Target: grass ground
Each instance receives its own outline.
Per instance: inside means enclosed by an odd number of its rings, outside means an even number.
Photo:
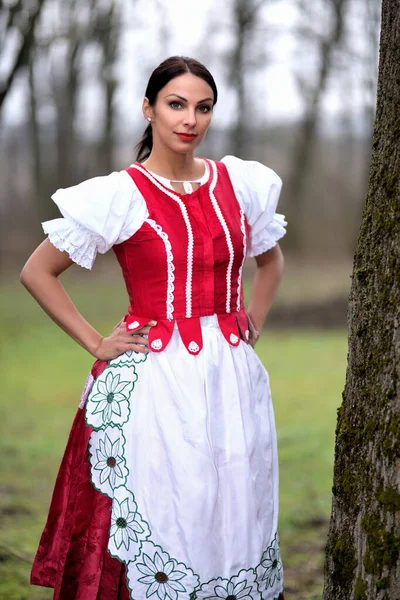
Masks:
[[[0,565],[0,600],[44,600],[52,597],[51,591],[28,586],[30,564],[44,523],[56,474],[85,378],[93,360],[54,326],[19,286],[5,284],[0,291],[0,353],[2,380],[0,400]],[[258,346],[258,352],[270,375],[277,423],[280,461],[280,533],[288,600],[314,600],[321,599],[323,551],[330,510],[333,446],[336,415],[344,382],[346,355],[346,332],[269,332],[267,328]],[[125,296],[122,286],[103,280],[94,284],[91,275],[86,284],[69,284],[68,289],[81,310],[102,331],[108,331],[125,311]],[[93,294],[93,285],[97,286],[97,296]]]

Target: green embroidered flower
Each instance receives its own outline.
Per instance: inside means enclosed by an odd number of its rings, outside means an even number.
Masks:
[[[104,439],[99,439],[99,448],[96,450],[96,454],[98,462],[94,467],[95,470],[100,471],[100,484],[104,484],[108,480],[109,483],[112,489],[124,482],[125,477],[121,467],[125,465],[125,460],[118,454],[120,446],[120,439],[118,438],[112,443],[106,432],[104,435]]]
[[[279,546],[277,538],[275,537],[270,546],[264,552],[260,563],[256,569],[257,577],[262,589],[265,589],[273,586],[276,582],[280,582],[282,579],[282,562],[281,562]]]
[[[111,421],[114,414],[121,417],[121,402],[127,402],[127,397],[121,393],[131,382],[127,381],[120,382],[120,375],[116,374],[114,377],[111,371],[107,375],[105,381],[99,379],[97,383],[97,393],[91,396],[91,401],[98,404],[98,405],[92,414],[101,413],[104,424]]]
[[[211,600],[246,600],[244,599],[252,600],[252,586],[247,584],[247,579],[235,585],[232,581],[228,581],[227,585],[221,585],[215,586],[214,591],[215,596],[207,596]]]
[[[128,585],[132,598],[151,598],[151,600],[189,600],[190,596],[199,585],[199,576],[183,563],[179,562],[161,547],[149,541],[143,540],[139,557],[134,562],[130,557],[126,564],[126,573]],[[143,521],[142,526],[146,526],[147,522]]]
[[[128,551],[129,549],[130,541],[138,542],[138,533],[143,534],[144,530],[138,521],[137,507],[135,501],[130,507],[128,498],[124,499],[121,503],[114,497],[112,510],[110,534],[110,538],[114,537],[114,542],[117,549],[123,544]]]
[[[260,600],[260,593],[256,581],[256,576],[253,569],[242,570],[236,575],[230,578],[229,580],[221,578],[214,579],[202,585],[200,589],[196,591],[196,598],[206,600]]]
[[[125,365],[134,364],[139,364],[146,361],[148,359],[148,355],[140,352],[132,351],[134,350],[129,350],[109,362],[110,367],[117,367]]]
[[[148,586],[146,593],[147,598],[157,593],[159,600],[164,600],[168,598],[172,600],[177,600],[178,596],[177,592],[186,592],[186,589],[180,581],[187,575],[183,572],[175,569],[175,561],[170,559],[164,561],[158,551],[153,555],[153,560],[146,554],[142,554],[143,562],[136,565],[138,570],[145,576],[138,579],[138,582],[142,583]]]

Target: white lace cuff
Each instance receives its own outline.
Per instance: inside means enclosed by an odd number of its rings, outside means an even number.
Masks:
[[[254,236],[250,236],[250,244],[247,256],[249,257],[253,257],[263,253],[275,246],[277,241],[285,235],[287,223],[283,215],[275,213],[272,219],[264,229],[263,229]]]
[[[44,233],[47,234],[50,241],[58,250],[67,252],[72,260],[77,264],[88,269],[92,268],[98,249],[104,246],[104,242],[100,236],[91,232],[72,219],[60,218],[42,223]]]

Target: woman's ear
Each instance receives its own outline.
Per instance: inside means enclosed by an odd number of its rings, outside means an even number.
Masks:
[[[153,109],[149,102],[148,98],[145,97],[142,104],[142,111],[145,119],[149,121],[153,120]]]

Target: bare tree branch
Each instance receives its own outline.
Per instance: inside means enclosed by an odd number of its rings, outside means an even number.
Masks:
[[[30,13],[25,26],[19,32],[22,37],[22,41],[9,72],[4,81],[0,82],[0,111],[16,76],[20,69],[28,65],[29,61],[29,56],[34,40],[34,30],[44,4],[44,0],[38,0],[35,9]],[[23,9],[22,2],[19,1],[13,6],[10,9],[6,27],[9,31],[14,26],[16,17]]]

